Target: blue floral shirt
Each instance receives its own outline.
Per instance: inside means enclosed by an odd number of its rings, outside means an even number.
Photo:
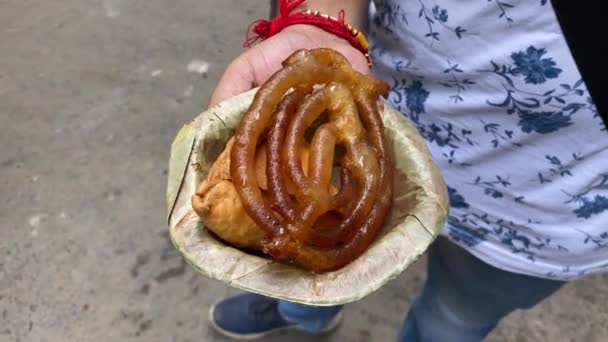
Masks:
[[[374,0],[371,8],[370,39],[376,74],[393,83],[389,101],[415,124],[426,141],[448,184],[451,206],[448,222],[443,234],[485,261],[501,269],[541,277],[568,280],[608,269],[608,135],[572,57],[550,3],[546,0],[407,0]]]

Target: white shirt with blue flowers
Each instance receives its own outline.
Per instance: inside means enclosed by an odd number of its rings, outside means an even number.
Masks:
[[[415,124],[426,141],[448,184],[451,206],[448,222],[443,234],[485,261],[501,269],[540,277],[567,280],[608,269],[608,135],[575,64],[550,3],[546,0],[375,0],[371,9],[370,38],[376,74],[393,84],[389,101]]]

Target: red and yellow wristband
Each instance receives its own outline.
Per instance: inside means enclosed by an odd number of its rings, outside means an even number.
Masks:
[[[296,8],[305,2],[305,0],[280,0],[279,4],[280,14],[270,21],[266,20],[256,20],[248,27],[246,39],[244,43],[244,47],[251,47],[257,40],[264,40],[271,37],[281,31],[286,27],[291,25],[302,24],[313,25],[344,39],[363,54],[367,60],[370,67],[372,65],[369,53],[369,44],[364,34],[345,22],[345,10],[340,10],[338,18],[323,14],[317,11],[313,11],[309,10],[292,13]]]

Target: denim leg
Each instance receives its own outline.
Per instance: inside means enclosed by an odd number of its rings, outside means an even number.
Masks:
[[[278,306],[279,312],[284,319],[292,323],[296,323],[309,333],[316,333],[320,331],[338,314],[342,307],[343,306],[333,306],[325,307],[309,306],[280,300]]]
[[[433,342],[437,341],[464,342],[482,341],[496,326],[500,320],[514,310],[530,308],[560,288],[565,283],[502,271],[481,261],[460,247],[440,236],[433,244],[429,253],[427,272],[427,280],[424,287],[412,306],[399,334],[399,341],[416,342]]]

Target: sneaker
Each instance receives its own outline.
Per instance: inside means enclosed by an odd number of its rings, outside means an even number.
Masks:
[[[234,340],[250,340],[259,339],[276,332],[288,330],[296,330],[303,331],[303,329],[297,324],[286,321],[278,312],[278,300],[255,294],[245,293],[221,301],[211,306],[209,313],[209,319],[211,326],[219,333]],[[341,312],[322,329],[319,334],[328,332],[334,329],[338,324],[341,317]]]

